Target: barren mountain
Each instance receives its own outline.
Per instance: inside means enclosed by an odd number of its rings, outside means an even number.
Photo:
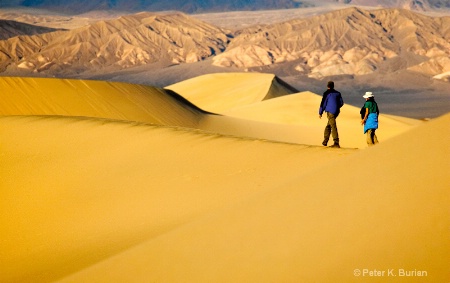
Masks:
[[[212,57],[207,63],[220,68],[225,67],[262,70],[268,66],[286,66],[290,73],[319,79],[339,75],[363,75],[379,72],[383,74],[406,70],[417,72],[436,79],[449,80],[450,64],[450,17],[431,17],[400,9],[364,10],[360,8],[349,8],[315,16],[296,19],[268,25],[255,25],[232,33],[181,13],[164,14],[142,13],[125,16],[112,20],[99,21],[87,26],[66,31],[59,31],[30,36],[18,36],[5,40],[0,40],[0,70],[15,73],[40,73],[44,75],[71,76],[86,74],[104,74],[140,66],[153,69],[176,64],[199,62]]]
[[[247,68],[264,66],[286,62],[296,62],[296,71],[317,78],[336,75],[359,75],[368,74],[380,69],[392,71],[409,67],[428,62],[436,68],[427,70],[431,76],[450,71],[450,64],[444,59],[450,57],[450,17],[432,18],[405,10],[391,9],[368,11],[357,8],[349,8],[310,18],[288,21],[283,23],[264,26],[256,26],[239,31],[224,53],[215,56],[213,65],[228,67],[234,66]],[[400,57],[405,59],[402,64],[394,63]]]
[[[224,50],[228,40],[226,33],[220,29],[180,13],[166,15],[146,13],[141,13],[122,17],[108,21],[100,21],[94,24],[65,32],[61,31],[32,36],[22,36],[0,41],[0,50],[1,68],[5,68],[8,64],[16,65],[20,68],[40,72],[46,71],[50,73],[74,73],[107,68],[120,69],[163,61],[167,64],[189,63],[201,60]]]

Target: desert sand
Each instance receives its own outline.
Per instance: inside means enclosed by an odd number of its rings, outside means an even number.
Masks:
[[[100,81],[3,77],[0,81],[0,229],[0,260],[0,282],[350,282],[369,278],[369,270],[385,271],[384,275],[373,279],[387,282],[389,269],[396,275],[395,281],[444,282],[449,278],[450,245],[448,241],[450,222],[449,161],[449,136],[443,131],[450,121],[450,114],[427,122],[390,115],[380,116],[379,145],[367,149],[359,120],[359,109],[346,105],[338,119],[343,148],[335,149],[319,146],[326,120],[318,118],[317,111],[321,96],[308,92],[295,92],[272,75],[232,73],[201,77],[164,88]],[[217,90],[219,85],[229,85],[229,96]],[[416,272],[414,277],[401,276],[402,270]],[[205,98],[205,92],[216,98],[211,105]],[[196,99],[203,99],[203,105],[196,105]],[[356,268],[363,273],[355,277]]]
[[[271,74],[245,73],[228,73],[201,76],[165,87],[174,91],[204,110],[221,114],[225,116],[208,116],[200,122],[200,127],[205,130],[214,130],[219,128],[221,133],[253,137],[294,143],[320,145],[323,139],[323,131],[326,124],[326,118],[318,119],[318,110],[321,100],[321,96],[310,92],[297,92]],[[342,146],[356,148],[364,148],[366,144],[363,135],[359,112],[360,108],[345,104],[337,120]],[[421,121],[397,116],[381,114],[380,119],[384,129],[378,134],[381,139],[386,140],[422,123]],[[361,106],[365,100],[361,98]]]

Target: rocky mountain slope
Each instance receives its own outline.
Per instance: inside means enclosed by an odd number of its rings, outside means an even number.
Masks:
[[[336,75],[362,75],[371,73],[381,68],[394,69],[403,69],[420,64],[429,65],[428,72],[435,75],[450,71],[449,59],[450,53],[450,17],[433,18],[417,14],[406,10],[394,9],[388,9],[368,11],[357,8],[349,8],[314,17],[265,26],[257,26],[239,31],[224,53],[214,57],[214,65],[228,67],[234,66],[246,68],[258,67],[287,62],[296,62],[296,71],[317,78]],[[392,63],[400,57],[405,57],[406,65]]]
[[[288,64],[297,74],[317,78],[341,75],[364,75],[376,72],[391,73],[406,69],[444,80],[450,80],[450,17],[431,17],[400,9],[365,10],[358,8],[349,8],[325,14],[268,25],[257,25],[232,32],[217,27],[181,13],[160,14],[152,13],[141,13],[125,16],[112,20],[99,21],[84,27],[65,31],[61,30],[28,36],[22,35],[0,41],[0,71],[34,72],[47,76],[79,75],[88,72],[94,74],[127,69],[139,66],[160,64],[154,67],[203,61],[210,58],[214,67],[261,70],[273,65]]]
[[[9,65],[13,65],[21,69],[27,69],[35,72],[62,73],[70,74],[107,68],[118,69],[164,61],[168,64],[189,63],[196,62],[220,52],[226,48],[228,37],[223,30],[180,13],[166,15],[146,13],[141,13],[122,17],[108,21],[100,21],[88,26],[68,31],[57,31],[41,35],[25,36],[20,36],[0,41],[0,69],[4,70]]]

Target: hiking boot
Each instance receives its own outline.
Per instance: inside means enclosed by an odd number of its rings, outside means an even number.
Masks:
[[[335,143],[336,144],[331,145],[330,148],[340,148],[340,145]]]
[[[322,143],[323,146],[327,146],[328,142],[328,140],[324,140]]]

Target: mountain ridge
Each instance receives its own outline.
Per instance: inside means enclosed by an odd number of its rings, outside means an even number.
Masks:
[[[421,57],[420,63],[426,62],[433,58],[450,57],[450,17],[433,18],[401,9],[364,10],[360,8],[348,8],[305,19],[297,19],[276,24],[255,26],[238,31],[225,52],[213,58],[214,65],[228,67],[233,66],[247,68],[262,67],[285,62],[298,62],[295,68],[298,72],[317,78],[339,75],[365,75],[378,70],[380,66],[390,59],[403,55],[411,57]],[[445,66],[441,66],[442,72],[450,71],[450,66],[446,62]]]
[[[0,41],[0,56],[4,55],[0,69],[5,70],[9,64],[15,65],[20,69],[27,69],[37,72],[80,73],[92,69],[103,69],[108,67],[118,69],[157,62],[163,60],[171,64],[178,64],[182,62],[195,62],[201,60],[225,49],[228,39],[225,31],[211,25],[189,17],[181,13],[166,15],[143,12],[136,14],[123,16],[113,20],[99,21],[87,26],[63,32],[53,32],[38,36],[21,36],[2,41]]]
[[[82,74],[100,72],[104,73],[152,64],[166,66],[206,61],[220,68],[262,70],[271,66],[289,63],[294,73],[318,79],[340,75],[365,75],[377,72],[389,73],[401,70],[408,70],[446,81],[450,80],[450,17],[432,17],[401,9],[389,9],[369,10],[353,7],[306,18],[300,18],[279,23],[264,25],[257,25],[234,31],[223,29],[180,12],[168,13],[157,13],[143,12],[108,20],[102,20],[86,26],[69,30],[61,30],[27,36],[22,35],[0,41],[0,71],[39,74],[45,76],[77,76]]]

